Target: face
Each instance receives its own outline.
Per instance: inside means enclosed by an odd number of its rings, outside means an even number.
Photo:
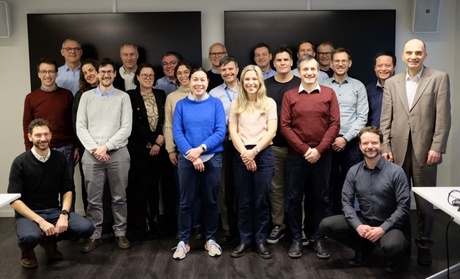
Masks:
[[[147,67],[142,68],[142,69],[137,77],[137,81],[138,80],[141,87],[142,88],[152,88],[154,82],[155,74],[154,76],[154,71],[152,68],[148,67]]]
[[[97,85],[99,81],[98,77],[98,73],[94,66],[90,63],[86,64],[85,63],[82,67],[82,72],[84,76],[86,82],[92,86],[97,86]]]
[[[318,65],[316,61],[315,60],[311,60],[309,61],[303,61],[300,65],[299,72],[299,76],[301,77],[303,86],[304,85],[316,85],[316,84],[318,77]]]
[[[39,67],[38,77],[39,77],[41,81],[41,85],[44,87],[51,87],[55,85],[55,81],[57,77],[57,70],[53,64],[51,64],[41,63]]]
[[[174,73],[175,68],[179,62],[176,56],[172,55],[167,56],[163,57],[162,61],[162,65],[163,71],[165,75],[166,76],[172,80],[175,80]]]
[[[254,60],[257,66],[258,66],[263,69],[264,69],[269,66],[270,62],[272,58],[272,54],[269,52],[268,48],[264,47],[259,47],[254,50]]]
[[[63,45],[61,50],[61,54],[65,59],[66,63],[72,64],[73,63],[77,63],[80,61],[82,54],[81,46],[75,41],[69,40],[71,41],[66,41]]]
[[[137,61],[139,56],[138,52],[135,47],[129,45],[127,46],[123,46],[120,50],[120,57],[123,63],[123,66],[127,69],[133,69],[137,67]]]
[[[407,42],[404,48],[402,56],[402,59],[407,66],[408,70],[412,70],[417,72],[421,70],[423,66],[423,64],[427,56],[426,50],[425,50],[423,42],[419,40],[412,40],[408,42]]]
[[[220,73],[225,83],[226,82],[228,84],[236,80],[238,73],[239,70],[237,66],[236,68],[235,62],[232,61],[220,67]]]
[[[380,81],[384,81],[394,75],[394,68],[393,61],[391,56],[379,56],[376,60],[374,68],[377,77]]]
[[[348,57],[347,53],[344,52],[334,53],[333,59],[331,65],[334,71],[335,75],[341,76],[346,75],[348,71],[352,64],[352,62]]]
[[[209,55],[209,59],[212,64],[213,68],[218,68],[221,58],[227,56],[227,52],[225,50],[223,46],[219,45],[215,45],[215,46],[211,48]]]
[[[248,95],[248,99],[255,98],[258,90],[260,86],[259,80],[255,71],[250,70],[246,72],[245,76],[243,78],[243,86]]]
[[[382,149],[382,145],[379,138],[379,135],[372,133],[366,132],[361,135],[360,140],[360,147],[361,151],[366,158],[371,159],[375,158],[380,155]]]
[[[29,139],[37,149],[44,151],[48,149],[52,136],[50,129],[46,126],[37,126],[33,128],[32,133],[32,134],[28,133],[28,137]]]
[[[328,45],[319,45],[317,48],[317,55],[318,61],[321,66],[328,67],[330,64],[331,63],[332,47]]]
[[[202,71],[196,71],[191,75],[190,82],[190,86],[192,93],[193,94],[195,98],[200,99],[205,95],[208,85],[208,78],[206,73]]]
[[[108,65],[101,67],[99,67],[99,72],[98,76],[99,80],[99,85],[107,88],[112,86],[114,78],[115,78],[116,74],[112,65]]]
[[[307,43],[302,43],[299,47],[298,54],[297,52],[297,57],[299,58],[303,56],[308,55],[314,57],[315,57],[315,53],[313,49],[313,47],[310,43],[306,42]]]
[[[289,53],[285,52],[280,52],[282,53],[277,53],[274,60],[274,66],[277,72],[277,73],[284,74],[289,73],[293,64],[293,61],[290,56]]]
[[[177,78],[181,85],[182,86],[188,86],[190,83],[190,70],[184,65],[182,65],[178,67],[176,75],[177,75]]]

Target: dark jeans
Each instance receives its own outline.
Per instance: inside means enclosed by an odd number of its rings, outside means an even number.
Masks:
[[[263,150],[256,156],[255,161],[258,169],[254,172],[248,170],[242,161],[239,152],[235,151],[233,161],[235,186],[238,202],[238,226],[240,234],[240,242],[244,244],[251,244],[254,237],[256,244],[265,244],[268,230],[270,216],[269,205],[269,193],[272,179],[274,172],[274,157],[270,146]]]
[[[205,234],[206,240],[214,239],[218,228],[219,218],[219,214],[217,202],[218,190],[220,180],[222,165],[222,153],[217,153],[209,160],[204,162],[205,170],[202,172],[195,170],[193,164],[184,157],[183,154],[179,154],[179,162],[178,166],[179,174],[180,199],[179,208],[178,224],[179,234],[179,240],[189,243],[192,226],[192,210],[196,202],[196,198],[199,193],[201,194]]]
[[[30,250],[35,248],[44,234],[37,223],[17,213],[16,212],[15,219],[16,232],[18,237],[18,245],[21,250]],[[91,236],[95,229],[92,223],[85,218],[73,212],[69,212],[68,227],[67,231],[56,236],[48,236],[50,240],[55,242],[67,239],[76,238],[87,238]],[[35,210],[34,212],[39,215],[51,224],[55,225],[59,219],[61,210],[60,208],[51,208],[53,209]]]
[[[291,232],[293,242],[300,242],[302,239],[302,202],[304,194],[312,193],[313,197],[314,215],[314,227],[316,238],[320,240],[324,239],[324,235],[317,229],[322,219],[331,215],[330,211],[329,194],[329,183],[331,160],[331,154],[328,152],[321,156],[319,160],[313,164],[309,163],[302,155],[296,154],[288,154],[287,161],[287,166],[289,170],[288,175],[289,220],[289,225]],[[307,183],[311,187],[311,191],[305,192],[305,186]],[[305,198],[306,202],[310,199]]]

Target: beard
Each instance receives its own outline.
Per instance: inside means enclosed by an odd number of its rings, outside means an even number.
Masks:
[[[365,157],[369,159],[373,159],[381,155],[381,151],[379,150],[373,150],[369,151],[364,151],[363,153],[364,157]]]

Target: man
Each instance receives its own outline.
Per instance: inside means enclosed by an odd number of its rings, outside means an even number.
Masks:
[[[402,55],[402,59],[407,66],[407,70],[387,80],[385,85],[381,119],[381,127],[384,137],[383,157],[403,167],[409,182],[412,181],[412,186],[436,186],[437,165],[442,162],[442,154],[446,152],[447,143],[451,123],[450,86],[448,74],[431,68],[425,67],[424,62],[427,56],[425,43],[417,38],[406,42]],[[433,205],[415,194],[418,216],[419,237],[415,239],[418,250],[418,263],[423,266],[428,266],[432,263],[430,249],[433,244],[431,236],[434,218]]]
[[[275,75],[276,73],[277,72],[272,69],[270,64],[272,59],[271,49],[269,45],[263,42],[261,42],[256,45],[254,49],[254,61],[256,64],[262,71],[265,80]]]
[[[282,134],[280,129],[277,129],[276,134],[273,140],[272,150],[274,155],[275,165],[274,175],[271,184],[270,196],[271,212],[273,227],[271,232],[266,241],[271,244],[277,243],[285,234],[285,224],[284,219],[285,211],[284,198],[286,180],[285,176],[286,170],[286,161],[288,149],[288,144]],[[277,116],[281,123],[280,117],[283,98],[286,91],[299,86],[301,79],[293,75],[291,69],[293,62],[293,55],[291,50],[286,46],[282,46],[274,51],[274,66],[276,70],[276,75],[265,80],[265,85],[267,89],[267,95],[276,101],[277,107]],[[281,127],[280,123],[277,127]]]
[[[220,212],[223,231],[221,235],[221,239],[223,242],[227,242],[231,240],[231,231],[236,233],[237,231],[236,211],[234,206],[235,202],[235,189],[233,175],[233,158],[235,150],[234,146],[228,135],[228,120],[230,113],[230,103],[237,98],[240,84],[238,78],[238,73],[239,71],[238,64],[235,58],[230,56],[221,58],[219,71],[224,81],[224,83],[216,87],[209,92],[210,95],[219,99],[222,101],[226,115],[227,125],[227,135],[224,140],[223,163],[221,179],[221,183],[219,189],[219,199],[218,203]]]
[[[49,121],[41,119],[34,119],[28,126],[28,137],[33,145],[31,149],[16,157],[11,167],[9,179],[8,193],[20,193],[21,197],[10,204],[15,211],[15,223],[18,240],[18,245],[22,251],[21,266],[28,268],[37,267],[37,260],[33,249],[42,241],[47,257],[52,260],[59,260],[63,257],[61,252],[57,250],[57,241],[74,238],[87,238],[95,231],[92,223],[74,212],[70,212],[72,204],[72,197],[74,190],[74,184],[67,170],[67,163],[64,154],[49,148],[52,137]]]
[[[212,68],[208,71],[209,82],[207,90],[209,92],[214,88],[223,83],[223,80],[219,72],[219,70],[220,60],[224,57],[228,55],[225,46],[222,44],[217,42],[217,43],[212,44],[209,49],[209,55],[208,57],[211,63]]]
[[[74,96],[79,89],[81,58],[83,52],[81,48],[81,44],[77,41],[73,39],[67,39],[62,43],[61,54],[65,60],[65,64],[58,68],[58,76],[56,80],[57,86],[67,89],[71,91]]]
[[[342,197],[343,214],[328,217],[321,222],[320,227],[324,234],[355,250],[355,257],[349,261],[349,266],[362,266],[373,251],[375,244],[379,244],[385,258],[385,271],[392,273],[400,271],[402,267],[401,259],[408,245],[403,232],[409,217],[410,203],[410,190],[403,170],[398,166],[384,159],[381,155],[383,143],[383,133],[376,127],[370,126],[362,129],[359,134],[360,149],[364,156],[365,160],[354,166],[349,171],[343,188]],[[355,212],[355,196],[358,200],[360,213]]]
[[[384,85],[386,80],[394,75],[394,71],[396,64],[396,58],[393,53],[388,51],[380,52],[374,57],[374,70],[377,77],[377,83],[374,82],[366,85],[366,89],[368,97],[369,107],[367,126],[371,126],[380,127],[380,120],[382,104]]]
[[[299,59],[304,56],[308,55],[312,57],[316,57],[315,48],[314,44],[308,40],[304,40],[299,43],[298,47],[297,58]],[[320,70],[318,78],[318,82],[321,86],[325,80],[329,78],[329,77],[325,72],[321,71]],[[299,71],[297,67],[296,69],[292,70],[292,72],[295,76],[299,76]]]
[[[302,202],[307,181],[313,190],[315,212],[314,221],[316,233],[313,247],[318,257],[322,259],[328,259],[330,254],[324,243],[324,236],[318,229],[319,224],[324,217],[330,216],[329,195],[329,180],[331,164],[331,155],[330,148],[339,131],[340,125],[340,115],[338,101],[334,91],[330,88],[321,86],[317,81],[319,74],[319,64],[313,57],[303,56],[298,61],[298,65],[301,82],[300,86],[291,89],[284,94],[281,112],[281,131],[289,145],[287,160],[288,176],[288,192],[289,224],[292,237],[292,243],[288,255],[292,258],[299,258],[302,254]]]
[[[345,48],[338,48],[333,51],[331,65],[334,70],[334,76],[325,81],[324,85],[333,88],[337,95],[340,106],[340,117],[341,125],[339,135],[334,141],[332,145],[333,154],[332,155],[332,163],[330,187],[330,201],[332,205],[333,214],[338,214],[342,212],[341,207],[341,196],[343,183],[349,168],[361,161],[362,155],[359,149],[357,134],[365,125],[367,121],[368,111],[368,102],[365,87],[360,81],[349,77],[347,73],[352,64],[351,55]]]
[[[178,63],[182,60],[179,54],[172,51],[164,53],[162,60],[162,64],[163,72],[165,76],[157,80],[156,85],[154,88],[159,89],[165,91],[166,95],[177,90],[179,86],[176,81],[175,73],[175,69]]]
[[[120,50],[120,57],[122,61],[123,65],[119,69],[118,73],[120,73],[116,77],[113,83],[116,88],[120,90],[125,92],[129,90],[136,89],[136,85],[134,83],[135,73],[137,69],[137,63],[139,56],[138,50],[138,46],[130,42],[126,42],[121,45]]]
[[[50,122],[53,127],[54,135],[49,145],[51,149],[59,151],[63,153],[67,160],[67,166],[70,177],[73,179],[74,171],[74,165],[79,161],[79,155],[76,143],[76,136],[73,128],[72,113],[73,95],[69,90],[56,86],[56,78],[58,74],[56,61],[44,58],[39,61],[37,66],[38,76],[41,82],[41,87],[26,95],[24,104],[23,119],[23,128],[24,142],[26,151],[32,148],[33,145],[29,138],[28,126],[31,121],[38,118],[45,119]]]
[[[125,236],[127,227],[126,220],[127,216],[126,195],[126,190],[130,165],[130,156],[126,147],[132,128],[132,110],[129,95],[113,87],[113,81],[116,75],[114,62],[110,59],[106,58],[100,62],[98,70],[99,86],[94,89],[83,94],[78,108],[76,127],[78,136],[85,149],[82,159],[83,169],[88,197],[87,218],[92,222],[96,229],[88,241],[82,248],[82,252],[90,252],[103,242],[101,241],[103,214],[102,198],[105,180],[107,177],[112,197],[112,212],[114,220],[113,228],[118,248],[127,249],[131,246]]]
[[[332,43],[328,41],[324,41],[318,45],[317,48],[317,58],[320,65],[320,70],[324,72],[330,77],[332,77],[334,73],[332,66],[331,68],[332,57],[332,53],[334,49],[334,48]]]

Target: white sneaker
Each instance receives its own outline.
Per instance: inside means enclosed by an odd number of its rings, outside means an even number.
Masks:
[[[309,244],[309,240],[306,236],[304,231],[302,229],[302,246],[308,246]]]
[[[190,248],[188,245],[184,245],[186,244],[182,241],[181,240],[175,248],[177,248],[176,249],[173,255],[174,260],[175,259],[179,259],[180,260],[185,258],[187,253],[189,252]]]
[[[212,239],[209,239],[205,244],[204,248],[208,251],[208,255],[212,257],[216,257],[221,255],[222,254],[222,250],[220,246]]]

